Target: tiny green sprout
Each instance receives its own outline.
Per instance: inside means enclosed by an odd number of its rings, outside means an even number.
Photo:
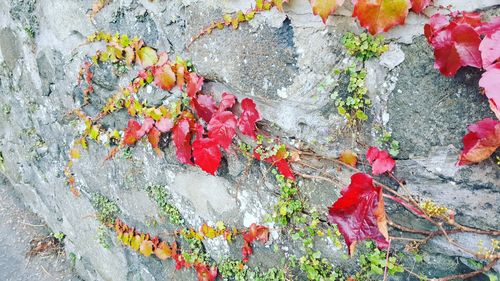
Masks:
[[[367,33],[361,33],[360,35],[356,35],[348,31],[342,38],[342,42],[344,46],[347,50],[348,54],[355,57],[359,60],[364,61],[374,57],[378,57],[389,49],[388,45],[384,43],[384,38],[381,36],[372,36]]]
[[[67,236],[62,232],[55,232],[57,233],[52,233],[52,236],[59,241],[65,240],[63,239]]]

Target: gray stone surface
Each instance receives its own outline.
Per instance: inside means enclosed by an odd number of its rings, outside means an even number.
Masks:
[[[345,121],[338,114],[328,93],[319,91],[317,87],[333,69],[346,67],[350,61],[339,40],[345,31],[360,31],[354,20],[350,18],[350,4],[339,10],[339,15],[330,18],[326,27],[310,12],[307,0],[298,0],[286,8],[286,14],[274,11],[260,15],[237,31],[226,29],[200,39],[187,49],[190,39],[208,23],[224,14],[249,7],[249,1],[133,0],[114,1],[91,20],[87,14],[93,1],[57,0],[22,1],[0,0],[0,152],[3,158],[0,169],[26,204],[42,217],[52,229],[63,231],[67,236],[66,251],[77,254],[76,270],[84,280],[195,280],[195,275],[189,271],[174,271],[172,262],[142,258],[110,238],[111,248],[106,250],[96,241],[98,222],[88,196],[96,191],[116,202],[124,219],[141,230],[160,234],[173,229],[144,190],[147,185],[164,185],[171,195],[171,203],[178,208],[190,226],[198,227],[204,222],[223,220],[229,225],[240,227],[256,222],[262,223],[277,201],[277,188],[267,165],[250,162],[235,153],[228,152],[216,177],[208,176],[195,167],[180,165],[175,158],[172,145],[165,146],[165,158],[158,158],[149,146],[140,144],[133,149],[130,157],[120,152],[112,161],[104,161],[108,149],[91,143],[75,164],[76,182],[83,194],[75,199],[66,186],[63,170],[68,159],[67,152],[81,125],[68,113],[82,104],[82,94],[75,82],[82,60],[99,46],[81,44],[94,30],[117,31],[139,36],[158,49],[167,51],[172,58],[178,55],[191,59],[199,72],[208,79],[205,90],[217,98],[226,90],[241,98],[250,97],[255,100],[267,126],[293,145],[308,146],[325,155],[336,156],[342,149],[353,148],[362,156],[366,146],[375,144],[378,126],[390,131],[401,147],[396,173],[407,181],[409,189],[420,197],[432,199],[456,209],[458,221],[467,225],[485,228],[499,228],[500,177],[498,167],[490,160],[475,166],[459,168],[455,165],[467,124],[491,115],[477,86],[480,72],[465,68],[453,78],[442,77],[433,67],[432,51],[421,35],[425,17],[410,15],[405,26],[396,28],[386,35],[391,39],[391,51],[381,58],[366,61],[368,94],[374,101],[369,120],[357,128],[345,129]],[[323,163],[321,169],[337,175],[340,184],[309,180],[301,182],[301,193],[317,208],[324,210],[338,197],[340,188],[348,183],[348,171],[339,171]],[[132,74],[118,76],[108,65],[94,69],[97,94],[91,96],[92,104],[84,109],[94,115],[116,87],[125,85]],[[431,271],[424,273],[438,276],[463,271],[454,261],[461,254],[438,241],[423,253]],[[259,246],[252,263],[270,266],[278,262],[275,256],[296,251],[299,247],[278,232],[273,232],[273,240],[281,249],[279,254],[273,253],[272,246]],[[239,246],[217,241],[204,242],[208,252],[218,261],[228,254],[240,257]],[[324,240],[321,247],[327,257],[350,270],[356,266],[343,260],[343,253]],[[126,114],[117,114],[104,120],[105,124],[121,129],[129,119]],[[499,13],[494,1],[477,1],[473,4],[491,14]],[[154,105],[164,98],[164,93],[140,92]],[[394,217],[406,223],[404,213],[388,205],[397,212]],[[468,1],[454,1],[462,8]],[[435,1],[444,4],[451,1]]]

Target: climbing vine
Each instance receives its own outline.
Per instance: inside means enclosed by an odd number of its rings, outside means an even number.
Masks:
[[[397,178],[394,172],[396,162],[387,151],[370,146],[363,160],[351,151],[343,152],[339,158],[323,157],[312,152],[293,148],[259,128],[260,114],[254,101],[248,98],[240,99],[230,93],[224,93],[218,99],[202,91],[204,82],[190,62],[179,58],[172,60],[166,54],[146,45],[143,40],[125,35],[98,32],[88,37],[87,43],[104,42],[106,47],[87,59],[83,64],[78,79],[78,85],[83,88],[82,108],[73,111],[83,124],[81,135],[75,139],[69,153],[70,159],[65,169],[69,188],[77,196],[81,196],[72,168],[89,141],[109,145],[108,160],[114,157],[119,150],[147,142],[159,157],[165,157],[160,142],[164,136],[169,135],[175,148],[176,159],[182,164],[195,165],[212,176],[218,172],[222,158],[233,149],[252,159],[264,162],[271,166],[279,189],[278,201],[268,219],[279,227],[272,229],[267,226],[254,224],[244,229],[228,228],[222,221],[211,227],[205,222],[198,230],[186,226],[178,210],[168,202],[168,194],[159,186],[148,187],[147,191],[155,200],[163,215],[181,228],[172,233],[173,239],[169,242],[128,225],[118,217],[120,209],[108,199],[100,195],[94,195],[92,199],[102,225],[112,227],[121,243],[147,257],[154,256],[161,260],[173,259],[177,269],[192,268],[197,272],[198,280],[214,280],[221,275],[225,279],[285,280],[293,274],[286,270],[252,271],[247,266],[256,242],[268,243],[270,230],[278,230],[301,242],[302,256],[289,258],[290,264],[312,280],[363,280],[362,274],[390,275],[406,270],[390,252],[391,242],[398,239],[415,241],[413,248],[418,248],[434,237],[442,236],[454,247],[486,262],[485,266],[468,275],[442,277],[436,280],[448,280],[476,275],[492,268],[499,261],[498,240],[493,242],[493,248],[475,252],[451,239],[450,234],[466,232],[499,236],[500,231],[476,229],[456,223],[454,211],[430,201],[413,197],[403,180]],[[449,16],[434,16],[426,27],[426,37],[436,51],[436,64],[445,75],[453,75],[461,66],[472,65],[486,70],[480,83],[496,111],[496,94],[491,76],[497,70],[498,48],[493,48],[498,40],[498,22],[478,23],[476,14],[456,13]],[[410,9],[420,14],[430,1],[387,0],[369,1],[359,0],[354,3],[353,16],[373,35],[403,23]],[[334,177],[311,164],[314,160],[352,171],[351,181],[341,192],[341,197],[326,211],[313,210],[300,193],[300,179],[314,179],[336,183]],[[86,114],[85,108],[97,94],[93,86],[93,68],[105,63],[140,69],[128,85],[114,94],[94,117]],[[491,119],[486,119],[469,128],[471,133],[463,139],[465,147],[460,164],[476,162],[490,156],[498,146],[500,123]],[[372,240],[376,244],[367,244],[372,252],[360,257],[361,271],[356,274],[340,271],[315,248],[315,239],[324,236],[339,245],[339,236],[344,239],[349,254],[354,256],[357,245],[366,240]],[[366,73],[354,66],[340,72],[349,75],[348,92],[353,95],[345,98],[333,96],[338,112],[348,119],[366,120],[365,106],[370,105],[364,84]],[[363,62],[367,59],[378,56],[388,50],[382,38],[363,35],[346,34],[342,40],[350,55]],[[219,237],[229,242],[239,236],[243,241],[241,261],[227,260],[219,265],[210,259],[203,248],[202,241]],[[256,14],[275,7],[282,11],[285,1],[257,0],[255,7],[211,24],[192,40],[227,26],[238,28],[239,24],[253,19]],[[433,226],[433,230],[415,229],[403,226],[392,220],[385,210],[385,199],[399,204],[421,220],[425,220]],[[152,86],[167,92],[176,99],[160,106],[151,105],[138,97],[139,90]],[[324,22],[343,1],[310,1],[314,14],[319,14]],[[125,128],[110,128],[101,122],[104,117],[121,110],[126,111],[130,118]],[[442,52],[453,54],[453,50],[459,55],[453,66],[442,66]],[[390,236],[390,228],[424,237],[416,238]],[[470,49],[471,41],[473,45],[472,59],[455,50],[466,47]],[[370,174],[357,168],[362,160],[371,170]],[[483,63],[477,65],[478,57]]]

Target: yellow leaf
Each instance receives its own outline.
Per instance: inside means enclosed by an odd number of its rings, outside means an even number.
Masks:
[[[351,150],[344,150],[346,151],[342,151],[339,158],[340,161],[350,166],[355,167],[356,167],[357,161],[357,154],[355,153]]]
[[[143,240],[140,246],[140,253],[147,257],[149,257],[153,251],[153,245],[152,241],[148,240]]]
[[[80,151],[78,149],[74,148],[73,147],[70,151],[70,156],[72,159],[76,159],[80,158]]]

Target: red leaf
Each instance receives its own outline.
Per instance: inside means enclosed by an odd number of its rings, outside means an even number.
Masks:
[[[203,85],[203,77],[198,76],[196,73],[190,73],[188,77],[187,78],[187,93],[189,97],[194,97],[201,89]]]
[[[391,157],[387,151],[381,150],[375,147],[370,147],[367,152],[366,157],[372,167],[372,174],[375,175],[383,174],[383,173],[392,171],[395,165],[395,160],[391,158]]]
[[[411,0],[411,4],[412,4],[411,10],[416,13],[420,13],[430,4],[431,0]]]
[[[155,125],[158,130],[163,133],[169,132],[173,127],[173,123],[171,119],[166,117],[164,117],[157,121]]]
[[[191,130],[191,125],[192,121],[186,118],[181,118],[173,128],[172,136],[174,144],[176,147],[176,154],[177,158],[180,162],[184,164],[188,164],[192,165],[191,156],[191,135],[192,137]]]
[[[497,63],[492,65],[488,67],[484,73],[479,81],[479,86],[483,88],[487,97],[492,101],[498,111],[500,108],[500,62]]]
[[[193,156],[195,164],[199,166],[203,170],[208,173],[214,175],[218,168],[220,163],[221,158],[221,154],[219,146],[214,140],[207,138],[202,139],[198,139],[193,142]]]
[[[137,132],[141,129],[141,125],[136,120],[130,119],[128,122],[128,127],[125,129],[124,134],[124,143],[128,145],[132,145],[136,143],[140,138],[137,137]]]
[[[255,130],[256,132],[255,123],[261,119],[261,118],[256,108],[254,101],[248,98],[242,99],[241,106],[243,110],[240,116],[240,118],[238,122],[238,126],[240,130],[243,134],[251,137],[256,140],[256,135]]]
[[[222,147],[227,150],[231,144],[234,137],[236,133],[237,120],[235,115],[231,112],[227,111],[223,111],[215,114],[208,125],[208,137],[212,139],[218,143]]]
[[[339,230],[343,236],[348,247],[348,251],[352,255],[357,242],[366,239],[373,239],[379,248],[388,248],[388,240],[387,222],[381,188],[373,185],[372,179],[369,175],[362,173],[357,173],[352,176],[350,185],[345,188],[341,191],[342,196],[330,207],[328,217],[329,221],[338,225]]]
[[[435,68],[439,69],[442,74],[446,76],[451,76],[455,75],[459,68],[463,66],[472,66],[480,68],[482,64],[481,59],[481,55],[479,51],[479,45],[481,42],[479,35],[472,27],[466,24],[457,25],[454,23],[450,23],[449,25],[438,32],[432,39],[431,44],[434,48],[435,62]]]
[[[444,28],[450,24],[450,23],[447,17],[438,13],[436,14],[435,14],[430,18],[428,23],[424,26],[424,33],[429,43],[431,43],[435,35]]]
[[[486,35],[487,36],[492,34],[496,32],[500,29],[500,17],[496,17],[491,20],[491,21],[486,23],[482,23],[481,25],[475,28],[478,33],[482,35]]]
[[[277,168],[280,173],[281,174],[285,177],[292,180],[295,180],[295,176],[286,158],[284,158],[286,151],[281,151],[281,149],[279,150],[277,154],[264,159],[264,161],[265,161],[271,164]],[[257,160],[261,160],[261,155],[254,150],[254,154],[253,155]]]
[[[479,48],[481,54],[483,65],[485,69],[497,61],[500,57],[500,29],[492,34],[485,36],[481,42]]]
[[[191,104],[192,106],[196,111],[199,117],[200,117],[207,122],[210,122],[211,119],[213,114],[217,111],[217,108],[215,102],[211,96],[207,95],[198,95],[197,97],[193,97],[191,100]]]
[[[157,86],[164,90],[170,91],[175,85],[176,81],[176,76],[171,67],[168,63],[164,65],[153,69],[154,81]]]
[[[486,118],[468,127],[469,133],[464,136],[463,141],[464,147],[459,160],[458,165],[462,165],[476,163],[486,159],[492,155],[500,145],[500,121],[489,118]]]
[[[407,17],[409,9],[411,8],[410,0],[354,0],[354,9],[352,15],[353,17],[357,17],[361,26],[368,29],[368,30],[372,35],[377,33],[384,32],[397,25],[404,24],[405,18]]]
[[[452,18],[452,22],[454,22],[457,24],[466,24],[471,26],[472,27],[477,27],[481,25],[482,24],[481,19],[481,15],[478,13],[472,12],[460,11],[458,12],[453,12],[450,14]]]
[[[219,104],[219,112],[224,111],[233,107],[236,101],[236,97],[234,95],[227,93],[223,93],[222,95],[222,99]]]
[[[343,4],[344,0],[311,0],[310,2],[313,12],[314,15],[319,15],[324,23],[325,23],[329,16],[333,14],[337,8]]]

